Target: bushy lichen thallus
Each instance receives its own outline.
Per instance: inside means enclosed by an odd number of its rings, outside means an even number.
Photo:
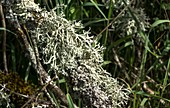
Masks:
[[[40,8],[38,4],[36,4],[32,1],[28,0],[21,0],[21,2],[12,7],[13,13],[18,19],[20,23],[25,24],[29,32],[30,36],[36,40],[36,44],[38,48],[38,54],[39,52],[41,62],[47,67],[46,71],[57,75],[61,75],[69,79],[68,82],[71,86],[74,92],[74,98],[82,98],[83,107],[87,108],[91,107],[104,108],[120,108],[126,104],[128,99],[129,90],[120,85],[118,81],[110,76],[111,75],[102,68],[103,58],[103,47],[98,44],[96,40],[89,36],[90,32],[88,31],[84,31],[81,22],[69,21],[65,19],[63,14],[58,15],[55,13],[55,9],[53,9],[49,12],[44,9]]]

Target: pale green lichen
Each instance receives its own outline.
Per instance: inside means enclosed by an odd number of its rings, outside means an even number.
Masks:
[[[12,108],[12,104],[10,98],[9,99],[10,94],[9,96],[5,91],[5,86],[7,85],[3,84],[4,85],[0,84],[0,89],[1,87],[0,92],[0,108]]]
[[[149,18],[146,14],[144,9],[143,9],[141,4],[143,3],[142,1],[132,0],[102,0],[102,1],[105,5],[106,9],[112,8],[113,11],[112,14],[115,18],[113,20],[115,21],[112,24],[112,28],[111,26],[110,30],[116,32],[114,33],[118,33],[118,37],[122,38],[128,35],[133,37],[133,41],[139,45],[145,43],[145,39],[139,34],[140,32],[138,31],[143,31],[145,32],[150,27]],[[111,5],[111,1],[112,3],[112,7],[110,7]]]
[[[47,69],[49,73],[58,74],[65,76],[74,91],[75,97],[82,98],[83,106],[87,108],[93,107],[102,108],[120,108],[126,103],[128,99],[128,95],[129,91],[125,89],[123,85],[119,85],[118,81],[110,76],[110,74],[104,70],[101,66],[103,62],[103,50],[104,48],[99,45],[96,40],[94,40],[89,36],[90,32],[82,30],[83,26],[80,22],[73,21],[69,21],[62,16],[64,15],[56,15],[54,10],[47,12],[44,8],[43,10],[37,5],[32,2],[28,3],[28,0],[25,4],[22,0],[22,3],[18,4],[14,10],[16,16],[20,19],[22,19],[22,23],[24,22],[29,30],[32,38],[34,38],[37,40],[37,44],[41,58],[44,64],[47,65]],[[29,29],[28,23],[33,21],[33,28]]]

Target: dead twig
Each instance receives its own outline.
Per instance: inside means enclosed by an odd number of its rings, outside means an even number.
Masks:
[[[2,22],[2,26],[4,30],[3,31],[3,43],[2,47],[3,51],[3,56],[4,70],[6,72],[8,72],[7,64],[6,53],[6,25],[3,11],[2,3],[0,1],[0,18]]]

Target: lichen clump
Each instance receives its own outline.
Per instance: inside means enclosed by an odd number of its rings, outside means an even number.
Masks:
[[[83,25],[79,22],[73,21],[69,21],[65,19],[63,15],[57,15],[53,9],[49,13],[44,9],[42,9],[36,4],[28,0],[29,1],[23,1],[19,4],[16,5],[19,7],[14,8],[15,15],[20,19],[25,20],[21,23],[26,22],[24,23],[35,22],[34,28],[29,29],[30,27],[26,24],[30,32],[32,38],[36,39],[39,52],[41,57],[41,61],[47,66],[47,70],[49,73],[58,74],[65,76],[72,88],[77,98],[82,98],[83,106],[88,108],[92,107],[103,108],[116,108],[121,107],[126,103],[128,99],[128,95],[129,91],[122,86],[124,85],[119,85],[118,81],[110,76],[110,74],[104,70],[101,66],[103,62],[103,56],[102,58],[104,48],[99,45],[96,40],[93,40],[89,35],[90,31],[82,31]]]

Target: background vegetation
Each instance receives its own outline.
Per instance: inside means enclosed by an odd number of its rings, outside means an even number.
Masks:
[[[56,6],[56,13],[60,15],[63,11],[66,19],[71,20],[81,21],[84,25],[85,29],[91,31],[91,35],[101,43],[105,48],[104,54],[103,56],[105,61],[103,66],[113,77],[126,84],[131,91],[129,102],[126,108],[168,108],[170,105],[170,79],[169,81],[170,73],[170,19],[169,21],[170,13],[170,0],[112,0],[100,0],[102,1],[94,0],[36,0],[35,2],[41,4],[41,7],[46,7],[49,11]],[[26,56],[22,49],[23,44],[10,33],[8,33],[7,40],[7,59],[8,69],[19,74],[25,81],[32,81],[36,85],[38,84],[36,75],[29,62],[25,57]],[[60,86],[64,92],[66,91],[67,85],[63,79],[61,79]],[[2,54],[2,50],[0,50],[0,60],[3,61]],[[81,102],[77,100],[73,100],[75,103],[80,104]],[[2,70],[4,70],[2,61],[0,65]],[[2,37],[0,37],[0,43],[2,47],[2,42]]]

